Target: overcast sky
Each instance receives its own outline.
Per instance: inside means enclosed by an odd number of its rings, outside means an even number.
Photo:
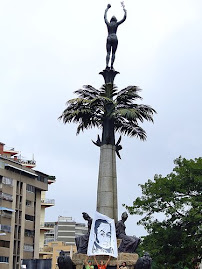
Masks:
[[[65,125],[57,119],[65,108],[65,101],[75,97],[74,91],[86,84],[90,84],[99,89],[104,82],[99,74],[105,67],[107,29],[102,16],[109,1],[112,6],[109,12],[109,18],[115,14],[119,20],[124,16],[120,1],[76,0],[72,1],[66,0],[5,1],[0,0],[0,8],[0,126],[1,130],[0,141],[20,151],[23,157],[31,160],[33,152],[37,165],[36,169],[55,176],[57,181],[49,187],[47,198],[54,198],[56,205],[46,210],[46,221],[56,221],[58,216],[71,216],[77,221],[83,221],[81,213],[86,210],[92,217],[95,211],[99,157],[99,149],[90,140],[95,140],[100,130],[88,130],[76,137],[76,124]],[[120,90],[129,85],[136,85],[142,88],[143,103],[152,106],[158,113],[154,118],[154,124],[146,123],[142,125],[146,130],[148,137],[146,143],[134,138],[122,137],[123,150],[121,152],[122,160],[117,160],[119,217],[124,210],[122,203],[131,205],[134,199],[142,194],[139,185],[144,183],[156,174],[168,175],[174,167],[173,160],[181,155],[189,159],[201,156],[202,146],[202,79],[202,0],[126,0],[125,3],[128,14],[127,20],[118,28],[119,45],[114,66],[120,73],[114,81]],[[139,216],[130,216],[126,223],[128,234],[140,236],[145,234],[143,227],[135,225]]]

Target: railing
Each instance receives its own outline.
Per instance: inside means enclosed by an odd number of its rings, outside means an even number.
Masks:
[[[45,245],[49,243],[50,242],[54,242],[56,240],[53,238],[46,238],[44,241],[44,243]]]
[[[53,229],[55,225],[54,224],[46,223],[41,222],[40,225],[40,227],[51,228]]]
[[[25,160],[19,159],[19,162],[22,164],[27,165],[31,165],[35,166],[36,165],[36,161],[34,160]]]
[[[46,204],[51,204],[55,205],[55,199],[43,199],[42,198],[41,203]]]
[[[24,251],[31,252],[35,251],[34,250],[34,249],[33,245],[24,245]]]
[[[11,226],[5,225],[0,224],[0,231],[5,232],[6,232],[10,233],[11,231]]]
[[[51,183],[56,181],[56,177],[54,176],[48,176],[47,180],[49,180],[47,181]]]
[[[13,196],[10,194],[5,193],[1,192],[0,193],[0,199],[7,200],[7,201],[11,201],[12,203],[13,199]]]
[[[50,231],[45,232],[45,234],[54,234],[54,230],[50,230]],[[54,228],[54,227],[53,226],[53,228]]]
[[[13,187],[13,179],[5,177],[2,177],[1,182],[2,183],[11,187]]]

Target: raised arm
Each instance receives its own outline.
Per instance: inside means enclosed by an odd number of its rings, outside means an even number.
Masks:
[[[123,19],[116,23],[119,25],[125,21],[127,16],[127,12],[125,8],[123,8],[124,12],[124,16]]]
[[[94,255],[94,260],[97,266],[98,266],[98,263],[95,256]]]
[[[106,263],[106,268],[110,260],[111,256],[110,255]]]
[[[88,257],[87,255],[84,261],[84,264],[87,265],[88,263],[87,259],[88,261]]]
[[[109,24],[108,20],[107,19],[107,11],[110,10],[108,9],[112,7],[110,6],[112,5],[108,4],[104,14],[104,20],[107,25]]]

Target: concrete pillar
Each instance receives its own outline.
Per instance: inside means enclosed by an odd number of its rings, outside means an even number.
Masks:
[[[117,184],[116,165],[115,146],[109,145],[102,145],[100,148],[100,156],[99,173],[98,178],[97,199],[97,211],[115,220],[116,222],[118,219],[118,213],[117,192]]]
[[[40,221],[41,205],[41,194],[40,190],[36,190],[36,196],[35,213],[35,231],[34,248],[34,259],[38,259],[39,257],[39,247],[40,231]]]
[[[26,199],[26,188],[27,184],[20,181],[19,183],[22,184],[22,188],[21,190],[21,186],[20,184],[19,189],[22,194],[22,199],[21,204],[20,206],[22,210],[21,215],[21,227],[20,244],[20,260],[23,259],[24,253],[24,242],[25,226],[25,215]]]
[[[17,181],[15,180],[13,180],[13,199],[12,208],[14,211],[12,212],[11,227],[12,227],[10,237],[10,245],[9,262],[9,267],[7,268],[12,269],[13,269],[13,259],[14,243],[14,239],[15,223],[15,217],[16,203],[16,199],[17,185]]]

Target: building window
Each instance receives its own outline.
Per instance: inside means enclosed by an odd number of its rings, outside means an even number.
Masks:
[[[5,232],[9,232],[10,234],[11,230],[11,226],[7,225],[4,225],[0,224],[0,231]]]
[[[31,252],[35,251],[34,250],[33,245],[24,245],[24,251]]]
[[[1,256],[0,257],[0,263],[9,263],[9,257]]]
[[[0,161],[0,168],[3,169],[4,169],[5,165],[6,164],[2,161]]]
[[[39,181],[46,183],[48,182],[48,179],[47,178],[42,176],[38,176],[37,179]]]
[[[32,201],[28,200],[26,200],[26,206],[28,207],[32,207]]]
[[[0,216],[7,218],[9,218],[9,220],[12,216],[12,211],[4,210],[0,210]]]
[[[34,221],[34,216],[33,216],[26,214],[25,215],[25,220]]]
[[[30,237],[34,237],[34,231],[26,229],[25,230],[25,234],[24,232],[25,236]]]
[[[0,240],[0,247],[10,248],[10,241]]]
[[[10,194],[5,193],[1,192],[0,193],[0,199],[7,200],[7,201],[11,201],[12,203],[13,199],[13,196]]]
[[[6,185],[13,186],[13,179],[5,177],[2,177],[2,183]]]
[[[30,192],[35,193],[35,187],[31,185],[27,184],[26,189],[29,193]]]

